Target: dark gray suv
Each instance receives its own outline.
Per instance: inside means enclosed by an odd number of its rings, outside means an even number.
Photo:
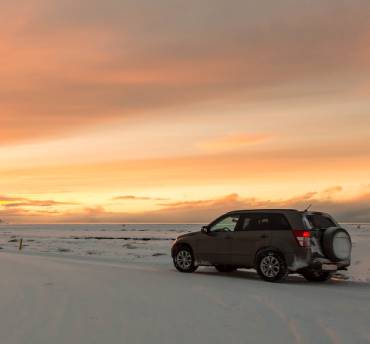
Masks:
[[[336,222],[330,215],[320,212],[312,212],[289,209],[266,209],[262,210],[249,210],[233,211],[223,215],[204,227],[198,232],[190,233],[179,236],[172,247],[172,255],[175,267],[182,272],[194,272],[198,266],[214,266],[219,272],[231,272],[239,268],[255,268],[262,279],[273,282],[281,281],[290,273],[300,273],[309,281],[324,281],[330,278],[331,274],[338,270],[345,270],[350,264],[352,244],[349,233]]]

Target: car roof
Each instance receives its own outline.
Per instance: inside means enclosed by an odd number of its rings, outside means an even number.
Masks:
[[[283,213],[287,214],[290,213],[294,213],[312,215],[319,215],[330,216],[328,213],[316,211],[303,211],[295,209],[279,208],[272,209],[266,208],[264,209],[251,209],[237,210],[231,211],[227,213],[228,215],[235,214],[240,214],[253,212],[254,213],[259,213],[257,212],[264,213]]]
[[[313,211],[308,211],[303,213],[306,213],[304,214],[311,215],[319,215],[330,216],[329,214],[325,212]]]
[[[254,212],[268,212],[272,213],[274,212],[279,213],[292,212],[296,212],[301,213],[303,212],[296,209],[283,209],[285,208],[277,209],[271,209],[265,208],[267,209],[252,209],[236,210],[228,212],[227,214],[236,214]]]

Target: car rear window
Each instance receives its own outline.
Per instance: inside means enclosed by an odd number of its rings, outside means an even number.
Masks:
[[[337,226],[335,222],[329,217],[324,215],[318,214],[308,214],[304,216],[306,218],[308,223],[311,228],[322,229],[326,229],[330,227],[334,227]]]
[[[290,230],[291,228],[291,227],[288,221],[284,215],[280,214],[270,214],[269,216],[272,224],[272,228],[276,230]]]

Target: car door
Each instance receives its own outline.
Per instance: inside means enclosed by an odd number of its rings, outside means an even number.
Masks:
[[[216,220],[207,227],[207,231],[203,233],[203,234],[198,242],[198,258],[202,264],[209,264],[213,265],[218,264],[232,264],[232,247],[231,242],[234,235],[239,224],[240,216],[239,214],[235,214],[231,215],[226,215]]]
[[[271,241],[271,221],[269,214],[261,213],[246,213],[241,217],[239,225],[232,239],[232,246],[233,264],[248,267],[253,267],[256,253],[259,249],[270,245]]]

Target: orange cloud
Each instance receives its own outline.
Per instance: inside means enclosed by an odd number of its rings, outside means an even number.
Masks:
[[[370,2],[364,1],[329,0],[317,7],[305,0],[295,4],[286,0],[266,3],[235,0],[231,3],[214,0],[211,10],[207,2],[189,0],[181,8],[174,3],[158,0],[153,7],[146,2],[105,0],[62,0],[28,0],[21,3],[0,1],[0,53],[2,57],[0,68],[0,191],[5,194],[34,195],[35,200],[27,198],[3,200],[1,210],[23,219],[46,220],[55,210],[65,215],[54,214],[52,218],[71,220],[74,214],[66,215],[66,209],[83,218],[97,214],[97,219],[119,219],[119,206],[139,211],[146,207],[149,212],[167,201],[161,197],[173,199],[199,199],[199,207],[218,204],[214,197],[237,190],[241,194],[262,192],[262,199],[281,197],[289,205],[294,194],[317,188],[325,191],[299,196],[298,203],[304,197],[330,201],[349,196],[338,187],[323,190],[329,185],[369,184],[370,170],[369,116],[370,44]],[[245,200],[234,195],[219,202],[242,206]],[[65,203],[66,193],[81,204]],[[120,196],[112,202],[119,189],[129,194]],[[154,218],[168,218],[166,213],[158,213]],[[190,205],[178,203],[178,209]],[[159,195],[153,198],[137,195]],[[103,209],[94,208],[102,203]],[[329,30],[327,18],[331,18]]]
[[[340,200],[320,198],[321,192],[312,192],[299,196],[285,199],[267,200],[252,198],[246,198],[242,197],[237,194],[231,194],[217,199],[186,201],[188,202],[175,202],[162,204],[163,208],[159,210],[135,213],[119,212],[115,212],[107,210],[103,206],[87,207],[80,210],[59,212],[41,211],[31,211],[20,209],[0,210],[0,215],[5,221],[36,222],[45,222],[43,221],[74,223],[78,222],[91,223],[125,223],[129,222],[164,223],[207,223],[217,216],[228,211],[239,209],[272,208],[292,208],[304,210],[312,202],[312,210],[316,210],[329,212],[340,221],[349,222],[370,222],[370,194],[366,192],[353,197]],[[48,217],[44,217],[47,213]]]
[[[318,192],[311,192],[306,194],[288,199],[264,200],[253,198],[243,198],[236,194],[232,194],[215,200],[199,200],[188,202],[169,203],[164,205],[166,207],[156,212],[152,213],[154,220],[158,217],[163,220],[167,216],[172,221],[186,222],[190,219],[195,222],[207,222],[216,216],[225,212],[237,209],[276,208],[293,208],[302,210],[306,209],[309,204],[313,204],[311,210],[325,211],[334,215],[339,221],[356,222],[370,222],[370,193],[364,193],[351,198],[340,200],[321,198],[322,193]]]
[[[0,196],[0,208],[1,206],[9,208],[24,207],[47,207],[65,205],[76,205],[79,203],[73,202],[63,202],[52,200],[37,200],[25,198],[17,197]]]
[[[103,123],[141,116],[154,116],[153,112],[164,109],[185,108],[196,104],[219,100],[227,104],[238,102],[253,104],[269,101],[280,102],[284,99],[295,97],[300,100],[308,95],[315,95],[318,102],[323,95],[355,96],[365,100],[368,92],[357,92],[358,88],[365,89],[369,78],[369,2],[345,2],[332,0],[318,9],[306,1],[292,6],[290,1],[269,4],[270,10],[266,11],[264,4],[253,4],[240,0],[234,1],[232,6],[219,2],[213,4],[211,16],[207,4],[193,0],[186,3],[186,13],[197,13],[196,16],[184,16],[184,10],[161,0],[156,2],[156,9],[148,5],[108,0],[104,2],[81,0],[78,6],[72,1],[47,1],[31,0],[27,3],[2,5],[0,11],[1,67],[0,93],[2,102],[0,136],[1,144],[33,141],[39,138],[70,135],[86,127],[90,128]],[[327,17],[332,18],[331,29],[327,29]],[[208,112],[214,112],[216,108],[209,106]],[[100,16],[103,10],[105,20]]]
[[[232,134],[221,137],[219,137],[200,143],[199,146],[207,151],[224,151],[238,149],[251,145],[262,143],[269,139],[272,136],[263,134],[250,134],[240,133],[238,134]]]
[[[334,176],[337,182],[359,180],[367,181],[370,169],[370,154],[369,145],[364,144],[348,147],[344,141],[343,145],[327,146],[322,150],[314,143],[305,151],[300,147],[289,147],[285,149],[267,148],[263,150],[233,153],[155,159],[123,160],[90,164],[69,164],[35,167],[14,168],[8,169],[2,165],[2,177],[0,181],[0,188],[9,192],[22,192],[23,187],[19,187],[20,181],[26,184],[28,189],[35,193],[53,190],[72,189],[81,192],[98,192],[102,190],[110,190],[114,192],[118,189],[145,187],[162,187],[166,185],[175,188],[179,186],[239,183],[246,185],[251,183],[282,182],[288,183],[294,180],[315,182],[319,180],[332,184]]]
[[[121,196],[117,196],[112,198],[112,200],[119,201],[123,200],[124,201],[128,200],[132,201],[136,200],[141,201],[163,201],[168,199],[162,198],[157,198],[142,196],[127,195],[123,195]]]

